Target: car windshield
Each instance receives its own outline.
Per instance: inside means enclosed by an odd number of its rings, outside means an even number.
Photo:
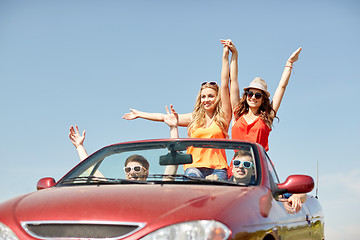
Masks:
[[[260,178],[259,164],[257,148],[252,143],[244,143],[239,141],[221,140],[170,139],[168,140],[149,140],[116,144],[105,147],[96,152],[83,161],[60,180],[56,185],[63,186],[85,184],[154,184],[158,183],[165,184],[221,184],[239,186],[257,185]],[[193,167],[192,163],[198,162],[201,157],[200,162],[208,162],[212,163],[217,160],[220,154],[227,162],[227,166],[234,165],[229,171],[229,176],[221,179],[213,174],[209,174],[204,177],[198,177],[183,173],[185,168]]]

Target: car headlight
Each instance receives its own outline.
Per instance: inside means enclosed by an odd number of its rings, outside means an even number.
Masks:
[[[155,231],[140,239],[143,240],[223,240],[228,238],[230,234],[230,230],[223,224],[219,222],[212,220],[200,220],[198,221],[184,222],[168,226]]]
[[[11,229],[4,224],[0,222],[0,240],[19,240],[19,239]]]

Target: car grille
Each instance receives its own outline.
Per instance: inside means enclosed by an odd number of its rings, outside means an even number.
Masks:
[[[34,237],[41,239],[73,238],[80,239],[82,238],[87,239],[116,239],[120,238],[125,237],[141,229],[146,224],[140,223],[109,222],[81,222],[58,221],[54,222],[23,222],[22,225],[25,231]]]

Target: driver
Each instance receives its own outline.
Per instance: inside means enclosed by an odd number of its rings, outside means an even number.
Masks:
[[[130,156],[126,159],[125,164],[124,170],[126,175],[126,179],[133,180],[146,180],[149,174],[149,163],[144,157],[140,155],[135,154]]]

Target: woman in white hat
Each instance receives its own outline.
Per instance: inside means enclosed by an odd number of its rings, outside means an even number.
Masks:
[[[262,78],[257,77],[252,81],[248,87],[244,88],[244,92],[241,99],[239,93],[239,85],[237,79],[237,72],[230,76],[230,99],[235,122],[232,128],[232,139],[238,139],[256,142],[262,145],[267,152],[269,148],[268,139],[273,121],[279,108],[286,88],[288,84],[291,73],[293,63],[297,61],[301,50],[301,46],[288,58],[281,78],[271,102],[270,99],[270,94],[267,90],[267,84]],[[237,51],[234,45],[231,41],[223,42],[224,45],[228,46],[232,53],[237,55]],[[237,67],[233,69],[237,71]]]
[[[230,71],[234,56],[231,57],[231,64],[229,61],[229,47],[224,45],[223,48],[221,77],[221,87],[215,82],[202,82],[195,104],[193,112],[185,114],[178,114],[178,126],[187,127],[189,137],[194,138],[228,138],[228,130],[232,115],[232,111],[230,102],[229,81]],[[203,178],[209,175],[215,174],[221,179],[227,179],[227,170],[228,166],[225,151],[221,151],[217,149],[207,149],[205,152],[200,149],[190,147],[187,152],[193,156],[193,163],[184,165],[185,174],[190,176]],[[122,117],[127,120],[131,120],[139,118],[155,121],[163,122],[167,114],[157,113],[151,113],[139,111],[131,108],[129,112]]]

